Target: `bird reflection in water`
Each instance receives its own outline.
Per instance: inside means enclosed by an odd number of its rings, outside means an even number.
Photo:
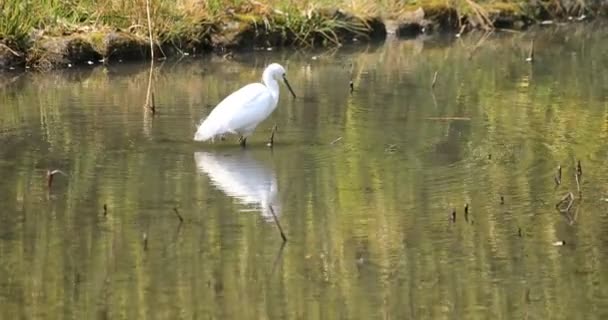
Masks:
[[[236,150],[235,151],[219,152],[196,152],[194,155],[196,166],[198,171],[207,175],[210,179],[212,184],[227,195],[236,199],[241,203],[249,207],[240,211],[260,211],[264,219],[269,220],[273,219],[273,210],[276,215],[280,215],[280,205],[278,201],[278,193],[276,176],[269,164],[255,159],[250,151]]]

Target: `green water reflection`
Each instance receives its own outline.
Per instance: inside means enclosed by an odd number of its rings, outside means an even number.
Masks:
[[[548,29],[541,32],[490,37],[470,55],[482,34],[446,42],[437,40],[388,42],[382,46],[334,52],[284,52],[239,56],[230,61],[214,58],[164,63],[154,69],[154,91],[159,114],[154,117],[143,109],[148,76],[146,66],[115,66],[41,74],[4,75],[0,83],[0,311],[1,319],[183,319],[494,319],[603,319],[608,317],[608,203],[600,200],[608,196],[608,72],[608,29],[596,25]],[[291,100],[283,86],[278,109],[249,140],[248,150],[241,150],[235,138],[212,145],[192,142],[195,125],[223,96],[249,82],[258,80],[265,65],[273,60],[284,64],[299,99]],[[583,163],[583,199],[576,202],[569,221],[553,207],[568,190],[577,193],[573,167],[577,158]],[[290,240],[284,247],[266,206],[273,205]],[[60,168],[69,176],[57,176],[50,191],[44,177],[48,168]],[[536,37],[536,63],[524,63],[531,37]],[[273,151],[264,145],[274,123],[280,126]],[[556,188],[553,177],[558,164],[563,167],[563,183]],[[465,203],[471,206],[467,222],[462,214]],[[431,91],[430,82],[438,69],[437,86]],[[452,208],[457,209],[456,223],[449,221]],[[181,225],[175,215],[174,208],[186,219]],[[356,88],[351,95],[348,83],[352,78]],[[563,239],[566,246],[552,246]],[[147,236],[147,251],[141,237]]]

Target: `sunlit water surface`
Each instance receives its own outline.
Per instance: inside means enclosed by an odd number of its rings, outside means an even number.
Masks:
[[[594,25],[547,29],[539,32],[493,36],[482,42],[480,34],[449,40],[389,41],[383,45],[324,52],[267,52],[237,56],[232,60],[197,58],[156,64],[153,72],[156,116],[143,109],[148,81],[148,67],[119,65],[39,74],[3,74],[0,86],[0,318],[8,319],[608,319],[608,201],[608,146],[608,28]],[[299,98],[292,100],[283,86],[278,109],[257,130],[243,151],[234,136],[214,144],[192,142],[195,126],[226,94],[260,78],[264,66],[273,61],[282,63]],[[570,190],[577,197],[568,215],[557,212],[556,203]],[[574,177],[576,159],[583,167],[580,199]],[[283,246],[271,212],[275,211],[289,241]],[[536,59],[533,64],[525,62],[531,38],[535,37]],[[68,176],[57,175],[48,189],[45,170],[62,169]],[[273,124],[279,125],[273,150],[265,146]],[[561,186],[554,183],[557,165],[562,166]],[[430,85],[437,70],[435,89]]]

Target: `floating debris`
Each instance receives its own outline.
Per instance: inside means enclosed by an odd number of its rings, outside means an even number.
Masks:
[[[103,207],[104,217],[107,216],[107,205],[104,203]]]
[[[500,204],[503,205],[504,205],[505,201],[504,198],[505,197],[501,195],[500,198]]]
[[[452,209],[451,217],[451,221],[454,223],[456,220],[456,210],[454,209]]]
[[[522,235],[522,231],[520,227],[518,227],[518,235],[521,239]]]
[[[470,221],[468,219],[468,213],[469,207],[468,203],[466,203],[464,209],[464,214],[465,220],[466,222]]]
[[[397,151],[397,144],[389,144],[385,147],[384,151],[389,153],[393,153]]]
[[[562,246],[566,245],[566,242],[562,240],[558,241],[553,242],[553,246]]]
[[[555,181],[557,185],[560,185],[561,183],[562,174],[562,170],[561,165],[558,165],[557,172],[557,173],[555,177]]]
[[[354,90],[354,84],[352,80],[349,82],[350,92],[351,94]]]
[[[438,71],[435,71],[432,81],[431,86],[432,90],[435,87],[437,79],[438,73]]]
[[[339,137],[337,138],[330,143],[330,145],[332,145],[342,140],[342,137]]]

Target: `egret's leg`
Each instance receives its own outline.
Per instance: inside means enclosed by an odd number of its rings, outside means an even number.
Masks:
[[[274,139],[275,133],[277,129],[277,125],[275,124],[272,129],[271,135],[270,136],[269,141],[267,145],[270,147],[272,147],[274,143]]]

